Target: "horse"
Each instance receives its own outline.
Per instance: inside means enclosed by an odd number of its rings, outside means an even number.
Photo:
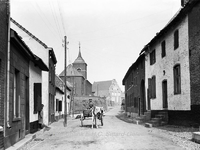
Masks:
[[[97,119],[101,121],[101,125],[103,126],[103,114],[104,110],[103,107],[94,106],[92,109],[92,129],[93,127],[94,122],[97,129],[98,128],[97,121]]]

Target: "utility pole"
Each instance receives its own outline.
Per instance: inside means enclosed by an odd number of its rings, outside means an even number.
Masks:
[[[64,104],[65,102],[64,107],[64,127],[68,126],[67,125],[67,100],[66,97],[67,99],[66,93],[67,95],[66,86],[67,86],[66,83],[66,73],[67,75],[66,71],[67,72],[66,68],[67,56],[66,57],[67,53],[67,44],[70,42],[67,42],[67,38],[68,37],[64,36],[64,52],[65,50],[64,54],[65,52],[64,57]]]

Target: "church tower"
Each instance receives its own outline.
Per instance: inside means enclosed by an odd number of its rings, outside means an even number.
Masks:
[[[80,44],[79,42],[79,52],[78,56],[75,61],[74,60],[73,66],[77,71],[83,75],[86,80],[87,78],[87,65],[81,55]]]

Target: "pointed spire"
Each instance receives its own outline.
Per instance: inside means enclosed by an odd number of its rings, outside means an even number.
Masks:
[[[78,57],[83,57],[81,56],[81,52],[80,45],[81,45],[79,41],[79,53]]]
[[[79,52],[78,56],[74,62],[75,63],[85,63],[85,62],[81,55],[81,50],[80,41],[79,43]]]

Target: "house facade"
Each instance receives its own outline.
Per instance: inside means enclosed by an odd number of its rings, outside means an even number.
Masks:
[[[5,119],[4,104],[6,102],[7,96],[6,91],[7,85],[6,87],[7,81],[7,58],[8,46],[7,48],[8,42],[8,23],[9,19],[8,12],[8,5],[7,0],[3,0],[1,1],[0,2],[0,39],[0,76],[0,113],[0,150],[3,149],[4,149],[4,137],[5,131],[4,131],[6,127],[4,123]]]
[[[11,26],[23,39],[23,40],[29,48],[30,48],[32,52],[42,59],[45,64],[49,69],[49,71],[42,71],[42,83],[41,87],[42,91],[42,103],[44,106],[43,110],[44,120],[43,120],[46,125],[47,123],[47,125],[55,121],[55,116],[53,108],[54,108],[55,92],[55,78],[54,80],[55,74],[55,67],[57,62],[53,49],[49,47],[44,43],[36,37],[26,29],[18,23],[13,19],[11,17]]]
[[[200,95],[198,91],[200,90],[199,67],[199,58],[200,54],[199,50],[200,30],[200,23],[199,19],[200,13],[200,4],[198,0],[192,0],[188,1],[182,1],[183,6],[175,16],[171,20],[144,48],[141,52],[145,52],[145,70],[145,80],[148,82],[145,82],[146,92],[146,101],[147,109],[152,111],[165,110],[168,112],[169,122],[173,122],[180,120],[200,120],[198,119],[200,112],[200,100],[199,102]]]
[[[64,89],[65,91],[64,87],[65,87],[64,83],[61,78],[58,78],[60,77],[56,75],[55,77],[56,87],[55,104],[55,119],[58,120],[64,117],[65,109],[65,102]],[[67,109],[67,114],[70,114],[71,110],[71,90],[66,83],[67,88],[66,86],[66,99],[67,107],[66,105]]]
[[[92,86],[92,91],[94,96],[105,97],[108,103],[108,105],[114,106],[115,105],[120,105],[122,100],[121,97],[122,92],[118,84],[115,79],[111,80],[105,81],[94,82]]]
[[[34,132],[38,131],[39,128],[38,113],[41,109],[42,99],[42,71],[49,71],[48,67],[47,67],[41,59],[35,55],[34,54],[35,58],[34,62],[31,61],[29,65],[29,116],[29,123],[30,133],[34,133]]]
[[[25,137],[25,135],[29,133],[30,126],[29,125],[30,118],[29,117],[29,77],[30,79],[29,72],[29,65],[31,61],[35,62],[36,64],[35,56],[21,39],[15,31],[11,29],[10,32],[10,61],[9,80],[9,84],[7,92],[9,93],[9,99],[7,99],[5,110],[5,121],[6,125],[5,132],[5,148],[6,148],[12,145]]]
[[[125,104],[126,112],[128,112],[128,116],[129,115],[137,116],[144,115],[144,112],[146,112],[146,99],[145,94],[146,96],[145,89],[145,55],[143,52],[138,58],[135,63],[132,64],[128,70],[122,82],[123,85],[125,85]]]

